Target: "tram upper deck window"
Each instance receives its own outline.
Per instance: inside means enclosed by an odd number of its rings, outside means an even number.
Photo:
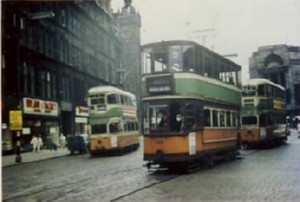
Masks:
[[[195,72],[195,57],[194,50],[193,46],[171,45],[173,46],[163,46],[161,47],[144,49],[143,54],[143,73],[145,74],[149,73],[164,72],[177,72],[186,71]]]
[[[104,94],[100,94],[98,95],[93,95],[89,96],[91,106],[92,105],[105,104]]]
[[[258,96],[266,96],[266,94],[265,85],[258,85]]]
[[[244,86],[243,88],[242,95],[245,96],[255,96],[256,92],[256,87],[254,86]]]
[[[167,49],[154,50],[151,48],[147,48],[149,49],[145,49],[142,55],[143,55],[143,73],[145,74],[159,72],[167,72],[168,70],[168,66],[167,68],[168,62],[168,53]]]

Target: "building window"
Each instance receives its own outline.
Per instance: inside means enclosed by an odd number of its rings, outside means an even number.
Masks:
[[[291,65],[300,65],[300,59],[291,59],[289,60],[290,64]]]
[[[46,96],[47,98],[51,98],[51,76],[52,76],[50,72],[48,70],[46,73]]]
[[[291,103],[291,98],[290,89],[286,89],[285,93],[286,91],[286,103],[289,104]]]
[[[296,105],[300,105],[300,84],[295,84],[294,87],[295,102]]]
[[[22,92],[26,94],[28,93],[28,71],[27,64],[24,62],[22,66],[22,75],[21,79],[23,80],[21,80],[22,86]]]
[[[51,83],[52,87],[52,95],[53,99],[56,99],[57,97],[57,89],[56,91],[57,86],[56,75],[54,72],[52,75],[52,85]]]
[[[66,26],[66,12],[63,8],[60,13],[60,20],[59,18],[60,23],[62,26]]]

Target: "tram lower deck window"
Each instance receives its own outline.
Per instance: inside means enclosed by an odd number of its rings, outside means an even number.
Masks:
[[[242,117],[242,125],[256,125],[257,123],[257,117],[255,116],[250,116],[248,117]]]

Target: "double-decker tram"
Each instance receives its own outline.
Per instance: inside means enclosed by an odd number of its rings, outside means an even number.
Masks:
[[[268,145],[275,143],[280,143],[287,140],[288,133],[288,129],[286,123],[285,96],[285,89],[281,86],[274,83],[266,79],[256,78],[258,79],[250,79],[243,85],[242,96],[241,127],[242,131],[241,136],[242,145],[245,146],[264,143]]]
[[[225,158],[234,158],[239,147],[239,116],[241,104],[240,73],[241,67],[233,62],[210,50],[194,42],[181,40],[182,41],[166,41],[147,44],[142,47],[142,91],[143,113],[144,155],[144,159],[147,163],[148,168],[162,167],[169,168],[180,167],[187,168],[191,165],[202,162],[212,164],[216,159]]]
[[[87,101],[89,108],[89,123],[91,128],[90,151],[91,155],[100,154],[105,152],[116,151],[121,153],[126,150],[136,150],[139,146],[139,136],[137,116],[136,98],[134,94],[117,88],[112,86],[99,86],[89,89],[88,94]]]

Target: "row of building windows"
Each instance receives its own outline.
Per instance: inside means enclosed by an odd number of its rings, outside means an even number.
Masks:
[[[21,70],[21,83],[22,83],[21,87],[21,91],[25,94],[38,97],[42,97],[52,99],[57,99],[57,76],[55,72],[50,71],[37,68],[36,68],[32,65],[24,63],[23,64]]]
[[[88,87],[87,83],[79,79],[73,78],[66,74],[62,75],[61,80],[61,86],[58,81],[58,76],[56,72],[44,69],[41,69],[33,65],[24,62],[21,69],[21,92],[27,96],[38,97],[43,97],[41,98],[56,100],[60,94],[62,100],[67,101],[74,101],[78,103],[84,104],[84,98],[86,94]],[[77,92],[72,93],[74,89]]]
[[[20,28],[21,34],[21,43],[25,46],[40,53],[44,54],[49,57],[74,67],[81,71],[85,72],[108,81],[115,82],[113,76],[109,75],[107,69],[113,67],[118,67],[119,61],[110,65],[110,61],[120,58],[120,51],[119,44],[116,44],[115,39],[112,39],[113,35],[104,34],[104,29],[101,29],[102,23],[91,23],[88,17],[88,13],[81,13],[76,11],[70,6],[58,7],[56,3],[46,3],[30,12],[49,11],[53,11],[55,14],[55,18],[56,26],[53,26],[53,20],[48,19],[35,21],[21,17],[19,19],[17,14],[12,15],[15,22],[16,20],[15,26]],[[106,16],[99,11],[98,17],[106,20]],[[76,17],[81,15],[80,19]]]

